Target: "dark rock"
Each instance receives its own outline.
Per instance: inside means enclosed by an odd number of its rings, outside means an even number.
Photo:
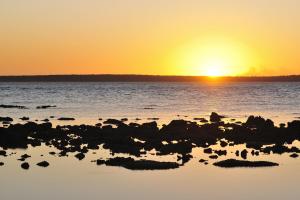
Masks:
[[[25,162],[21,164],[21,168],[26,169],[24,170],[28,170],[30,166],[29,165],[27,162]]]
[[[180,160],[182,161],[182,165],[183,165],[189,161],[193,158],[193,156],[189,154],[184,154],[182,155],[178,155],[177,157],[177,161],[181,161]]]
[[[194,120],[199,121],[202,123],[207,123],[209,121],[204,118],[194,118]]]
[[[286,126],[286,124],[282,123],[281,122],[279,126],[281,127],[279,128],[285,128]]]
[[[102,123],[106,124],[110,124],[119,126],[119,125],[123,124],[123,122],[119,120],[115,119],[108,119]]]
[[[36,109],[41,109],[54,108],[57,106],[53,105],[43,105],[41,106],[37,106]]]
[[[148,160],[134,160],[133,158],[129,158],[115,157],[117,158],[112,158],[106,161],[105,164],[108,166],[118,166],[123,167],[127,169],[134,170],[162,170],[179,168],[180,165],[178,163],[174,162],[163,162]]]
[[[221,147],[225,147],[229,144],[225,141],[220,141],[220,145]]]
[[[48,167],[49,165],[50,164],[46,161],[43,161],[36,164],[39,166],[42,167]]]
[[[0,156],[5,156],[6,157],[7,156],[6,151],[2,150],[0,150]]]
[[[11,105],[2,105],[4,104],[0,105],[0,108],[13,108],[22,109],[26,109],[26,107],[25,106]]]
[[[295,120],[293,121],[288,123],[288,128],[287,126],[288,130],[295,131],[299,131],[300,129],[300,120]]]
[[[5,164],[2,162],[0,162],[0,166],[3,166]]]
[[[212,159],[217,159],[218,157],[218,155],[210,155],[209,158]]]
[[[97,165],[101,165],[105,164],[105,160],[98,159],[97,161],[96,159],[96,163]]]
[[[23,121],[28,121],[29,119],[29,117],[23,117],[19,119]]]
[[[247,127],[261,129],[267,129],[274,128],[274,122],[269,119],[265,120],[265,119],[259,116],[257,117],[253,116],[249,116],[245,124]]]
[[[58,119],[58,120],[63,121],[74,121],[75,119],[76,118],[63,117],[59,118]]]
[[[208,161],[204,159],[200,159],[199,162],[202,163],[206,162]]]
[[[295,153],[294,153],[290,155],[290,157],[295,158],[299,157],[299,155]]]
[[[247,154],[248,152],[245,148],[242,152],[241,150],[241,156],[243,159],[247,159]]]
[[[22,156],[21,154],[21,158],[26,159],[31,157],[31,156],[27,154],[23,154]]]
[[[203,150],[205,152],[203,153],[210,154],[213,152],[211,148],[207,148]]]
[[[96,127],[101,127],[103,125],[100,123],[95,124]]]
[[[220,122],[222,118],[226,118],[225,117],[217,114],[218,113],[212,112],[210,116],[210,121],[213,122]]]
[[[161,119],[159,118],[148,118],[148,120],[154,120],[155,121]]]
[[[226,156],[227,155],[227,151],[225,150],[216,150],[213,152],[219,156]]]
[[[279,166],[279,164],[277,163],[266,161],[246,161],[242,160],[228,159],[229,160],[225,160],[214,163],[213,165],[220,167],[228,168],[241,167],[266,167]]]
[[[81,160],[85,158],[85,155],[83,153],[79,153],[74,156],[79,160]]]
[[[14,120],[12,118],[8,117],[0,117],[0,122],[11,122]]]

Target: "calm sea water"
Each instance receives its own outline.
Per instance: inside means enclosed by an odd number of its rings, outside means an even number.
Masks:
[[[231,118],[245,119],[246,116],[253,114],[268,117],[278,122],[292,120],[300,116],[300,83],[186,83],[96,83],[0,83],[0,104],[15,104],[25,106],[29,108],[25,110],[11,109],[0,109],[0,116],[4,115],[16,118],[27,116],[33,119],[44,119],[50,116],[62,117],[73,117],[77,119],[74,123],[82,123],[93,124],[97,122],[98,118],[128,118],[132,120],[136,118],[140,118],[144,120],[155,117],[161,118],[160,122],[165,122],[178,117],[191,119],[195,117],[206,117],[213,111],[223,114]],[[44,110],[37,110],[36,107],[42,105],[55,105],[58,107]],[[58,123],[54,119],[53,123]]]
[[[72,156],[61,158],[48,155],[49,148],[44,146],[36,148],[30,148],[25,152],[33,156],[27,160],[32,164],[29,171],[25,171],[20,168],[20,161],[15,160],[25,151],[21,150],[8,150],[17,154],[7,158],[0,158],[6,164],[0,168],[0,199],[84,199],[143,199],[147,200],[158,199],[234,199],[238,200],[269,199],[299,199],[300,193],[298,186],[300,178],[300,159],[294,159],[285,154],[281,156],[272,155],[267,157],[249,158],[262,160],[266,159],[278,162],[281,166],[273,168],[245,169],[220,169],[211,165],[205,166],[199,163],[198,159],[208,157],[199,149],[195,149],[193,153],[195,158],[185,166],[179,169],[163,171],[132,171],[116,167],[95,166],[90,161],[106,154],[106,152],[89,153],[83,161],[78,161]],[[155,83],[0,83],[0,104],[15,104],[25,106],[29,108],[24,110],[16,109],[0,109],[0,116],[9,116],[16,119],[20,117],[27,116],[33,119],[44,119],[50,116],[61,117],[72,117],[76,118],[75,124],[85,123],[92,124],[99,122],[97,118],[128,118],[132,121],[140,117],[144,122],[153,117],[158,117],[160,123],[166,123],[173,119],[182,118],[191,119],[195,117],[208,117],[212,110],[232,118],[243,120],[250,114],[260,115],[271,118],[277,123],[293,120],[300,116],[300,83]],[[50,162],[50,166],[44,169],[34,166],[35,162],[46,160]],[[41,105],[56,105],[57,107],[44,110],[35,109]],[[63,123],[53,119],[52,123]]]

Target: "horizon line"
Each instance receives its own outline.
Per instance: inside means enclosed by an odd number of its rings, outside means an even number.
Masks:
[[[286,77],[300,77],[300,74],[279,75],[231,75],[233,76],[228,75],[224,76],[218,76],[198,75],[170,75],[150,74],[112,74],[106,73],[108,74],[27,74],[7,75],[5,74],[1,75],[0,73],[0,77],[35,77],[48,76],[46,77],[53,76],[135,76],[164,77],[193,77],[214,78],[267,78]]]
[[[8,76],[10,75],[2,76],[0,74],[0,82],[300,82],[300,75],[294,75],[272,76],[222,76],[218,77],[204,76],[173,75],[149,75],[127,74],[74,74],[64,75],[23,75]]]

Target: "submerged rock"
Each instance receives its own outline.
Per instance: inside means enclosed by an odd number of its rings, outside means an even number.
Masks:
[[[156,121],[160,119],[161,118],[147,118],[147,120],[151,120]]]
[[[290,155],[291,156],[289,157],[296,158],[300,156],[296,153],[294,153]]]
[[[108,119],[102,123],[106,124],[110,124],[119,126],[120,125],[124,123],[120,120],[114,119]]]
[[[24,154],[20,156],[22,157],[18,160],[22,161],[25,161],[26,159],[31,157],[31,156],[27,154]]]
[[[39,166],[42,167],[48,167],[49,165],[50,164],[46,161],[43,161],[36,164]]]
[[[214,153],[215,153],[219,156],[226,156],[227,155],[227,151],[225,150],[215,150]]]
[[[56,120],[65,121],[74,121],[75,119],[76,118],[63,117],[59,118]]]
[[[85,155],[83,153],[79,153],[74,156],[79,160],[81,160],[85,158]]]
[[[218,155],[212,155],[208,157],[211,159],[217,159],[218,157]]]
[[[133,158],[129,158],[115,157],[117,158],[112,158],[104,162],[108,166],[118,166],[123,167],[127,169],[134,170],[162,170],[179,168],[180,166],[178,163],[174,162],[162,162],[150,160],[134,160]]]
[[[210,154],[213,152],[212,148],[207,148],[203,150],[205,152],[203,153]]]
[[[242,152],[241,150],[241,156],[243,159],[247,159],[247,156],[248,152],[245,148]]]
[[[25,169],[25,170],[29,169],[30,166],[29,165],[27,162],[25,162],[21,164],[21,168]]]
[[[225,141],[220,141],[220,145],[221,147],[225,147],[229,144]]]
[[[41,106],[37,106],[36,109],[41,109],[54,108],[57,106],[55,105],[43,105]]]
[[[25,106],[13,105],[5,105],[1,104],[0,107],[1,108],[13,108],[22,109],[26,109],[26,107]]]
[[[215,166],[227,168],[242,167],[266,167],[279,166],[279,164],[277,163],[266,161],[249,161],[241,160],[231,159],[227,159],[229,160],[225,160],[214,163],[212,164]]]

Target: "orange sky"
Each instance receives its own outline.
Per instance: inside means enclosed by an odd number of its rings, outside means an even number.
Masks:
[[[203,0],[86,0],[0,0],[0,75],[50,74],[158,74],[167,75],[277,75],[300,74],[300,1],[296,0]]]

